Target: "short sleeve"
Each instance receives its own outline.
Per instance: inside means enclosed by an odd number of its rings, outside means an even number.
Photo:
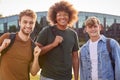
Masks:
[[[74,39],[75,37],[75,43],[73,49],[73,51],[78,51],[79,49],[79,42],[77,33],[75,31]]]
[[[37,42],[43,45],[43,46],[47,44],[48,36],[48,27],[46,27],[42,29],[39,33],[37,40]]]

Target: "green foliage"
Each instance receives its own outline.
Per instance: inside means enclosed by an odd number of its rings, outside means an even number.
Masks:
[[[9,28],[9,32],[16,32],[17,31],[16,26],[17,25],[11,25]]]

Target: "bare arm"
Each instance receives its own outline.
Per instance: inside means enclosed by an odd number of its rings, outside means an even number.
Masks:
[[[74,51],[76,52],[73,52],[72,57],[72,61],[74,74],[74,80],[78,80],[79,72],[79,62],[78,51]]]
[[[39,63],[38,60],[41,50],[37,45],[34,49],[34,59],[32,65],[31,63],[31,67],[30,71],[33,76],[35,76],[40,69]]]
[[[10,44],[11,40],[9,39],[4,39],[4,40],[0,47],[0,52],[4,49]]]
[[[45,46],[42,46],[42,44],[38,43],[35,44],[38,45],[40,48],[37,47],[37,48],[34,49],[34,60],[33,60],[33,63],[31,64],[31,70],[30,70],[31,73],[34,77],[36,75],[40,68],[40,66],[39,66],[39,62],[38,62],[39,55],[43,55],[55,47],[58,46],[58,44],[60,44],[63,39],[61,36],[56,36],[55,40],[51,44]],[[41,48],[41,49],[40,48]],[[40,50],[39,50],[40,49]]]
[[[43,44],[37,43],[36,44],[41,48],[42,52],[41,50],[41,55],[43,55],[57,46],[63,41],[63,38],[60,36],[56,36],[55,40],[50,44],[49,44],[45,46],[41,45]]]

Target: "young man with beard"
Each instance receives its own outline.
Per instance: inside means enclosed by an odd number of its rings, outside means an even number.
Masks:
[[[47,17],[49,22],[50,22],[51,26],[48,26],[43,29],[42,30],[40,33],[37,41],[39,46],[40,46],[42,50],[40,59],[39,60],[41,69],[42,67],[41,73],[40,80],[71,80],[72,78],[72,66],[73,68],[74,80],[78,80],[79,64],[78,52],[79,48],[78,43],[78,37],[76,32],[72,29],[71,28],[75,22],[76,22],[78,17],[78,13],[76,9],[73,6],[73,5],[66,1],[60,1],[51,6],[48,12],[48,13]],[[44,61],[41,66],[41,62],[42,57],[44,57]]]
[[[1,57],[0,68],[0,80],[30,80],[29,72],[30,70],[32,74],[34,73],[34,64],[38,64],[36,62],[40,53],[41,50],[37,45],[34,49],[34,51],[32,54],[32,41],[30,37],[31,32],[34,30],[36,20],[37,16],[36,13],[31,10],[28,9],[23,11],[19,14],[19,21],[20,31],[16,33],[15,38],[15,40],[13,44],[10,48],[3,56],[3,53]],[[12,40],[9,39],[9,37],[11,33],[7,33],[3,34],[0,38],[0,52],[6,48],[8,46],[9,46]],[[33,59],[33,53],[34,53],[34,59],[33,64],[31,67],[31,63]],[[31,68],[32,66],[33,68]]]
[[[90,38],[87,43],[82,46],[80,50],[80,80],[120,80],[120,47],[117,41],[113,39],[109,39],[103,35],[101,33],[100,35],[101,28],[101,24],[98,18],[96,17],[89,17],[85,22],[85,30],[88,34]],[[109,41],[109,45],[108,44],[108,39]],[[108,50],[111,49],[111,51]],[[109,47],[108,49],[108,45]]]

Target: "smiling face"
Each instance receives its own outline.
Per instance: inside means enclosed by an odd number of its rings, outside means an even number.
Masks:
[[[99,24],[95,24],[91,26],[88,25],[88,27],[87,25],[85,29],[87,33],[88,33],[91,38],[94,37],[98,37],[100,34],[101,28]]]
[[[37,21],[35,19],[29,16],[22,16],[21,20],[19,21],[20,31],[25,35],[30,35],[34,29],[35,25],[35,21]]]
[[[100,22],[98,18],[93,16],[94,17],[89,17],[85,22],[85,30],[88,34],[91,39],[98,39],[100,36],[101,27]]]
[[[64,11],[59,11],[58,13],[57,11],[56,18],[57,24],[58,26],[67,27],[69,19],[69,14]]]

